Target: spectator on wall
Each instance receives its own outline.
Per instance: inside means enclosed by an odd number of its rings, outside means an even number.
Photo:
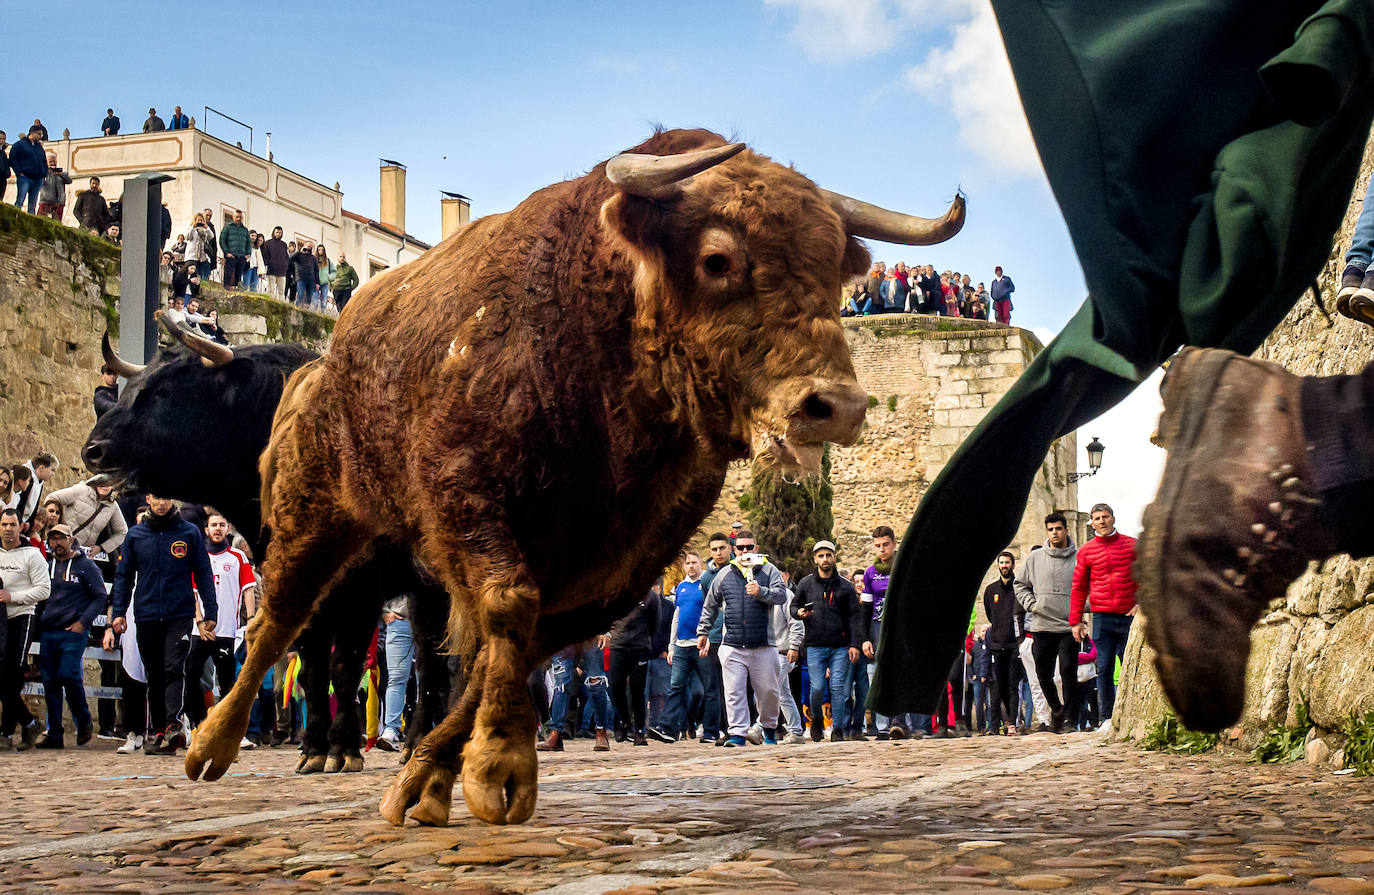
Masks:
[[[102,134],[106,136],[118,135],[120,127],[120,120],[114,113],[114,109],[108,108],[106,116],[102,123],[101,128]]]
[[[186,129],[190,128],[189,119],[182,111],[179,105],[175,107],[170,120],[170,125],[169,129],[173,130]]]
[[[163,120],[157,114],[155,108],[150,108],[148,117],[143,124],[143,133],[160,132],[166,130],[166,126]]]
[[[36,212],[39,191],[47,174],[46,156],[42,144],[41,128],[34,127],[10,149],[9,164],[16,178],[17,190],[15,206],[24,208],[31,214]]]
[[[46,155],[48,171],[43,179],[38,198],[38,214],[61,221],[66,203],[66,186],[71,184],[71,176],[58,166],[56,154],[51,152]]]
[[[270,239],[264,240],[259,247],[262,258],[262,275],[267,278],[268,294],[277,299],[283,299],[286,295],[286,278],[290,263],[290,256],[287,245],[282,239],[283,229],[279,226],[273,228]]]
[[[7,142],[7,135],[5,131],[0,130],[0,203],[3,203],[11,171],[9,159],[9,146]]]
[[[87,190],[79,191],[74,209],[74,214],[80,226],[98,235],[102,233],[108,228],[110,221],[108,205],[102,194],[99,176],[91,176]]]
[[[997,322],[1009,325],[1013,308],[1011,295],[1016,289],[1010,277],[1004,276],[1002,267],[998,266],[994,268],[995,275],[989,290],[992,299]]]

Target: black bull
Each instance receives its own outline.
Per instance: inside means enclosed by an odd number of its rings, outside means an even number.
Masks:
[[[319,355],[299,345],[240,346],[211,366],[194,353],[164,348],[146,369],[122,362],[109,348],[107,336],[104,344],[107,364],[129,379],[116,406],[100,417],[81,454],[90,470],[119,477],[141,491],[214,507],[242,534],[259,562],[272,536],[261,524],[258,458],[268,442],[273,418],[285,381],[293,371]],[[349,572],[328,595],[298,642],[307,709],[303,754],[297,772],[361,771],[362,726],[355,696],[363,672],[366,652],[384,601],[410,592],[418,685],[416,714],[406,733],[406,754],[447,713],[451,672],[441,650],[448,623],[448,596],[414,562],[407,546],[384,542],[376,547],[372,559]],[[331,684],[338,697],[338,712],[331,722],[328,697]],[[188,333],[173,333],[186,342]]]

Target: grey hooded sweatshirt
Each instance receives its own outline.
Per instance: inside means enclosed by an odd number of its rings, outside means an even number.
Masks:
[[[1068,545],[1062,548],[1051,548],[1047,542],[1042,549],[1032,551],[1019,568],[1014,581],[1014,589],[1018,601],[1026,611],[1026,630],[1031,633],[1061,633],[1069,631],[1070,593],[1078,548],[1070,534]]]

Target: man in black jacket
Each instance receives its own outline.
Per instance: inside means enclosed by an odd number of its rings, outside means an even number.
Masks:
[[[818,571],[807,576],[798,584],[790,613],[805,625],[805,649],[810,688],[811,734],[813,741],[820,742],[824,736],[823,704],[827,669],[830,673],[833,741],[843,741],[848,724],[847,702],[853,666],[860,660],[860,647],[864,639],[858,595],[850,582],[838,574],[835,565],[835,546],[830,541],[820,540],[813,547],[813,560]],[[849,739],[864,740],[863,732],[855,732]]]
[[[272,229],[271,239],[265,240],[260,249],[265,269],[263,275],[267,281],[267,291],[274,299],[285,299],[285,279],[290,261],[287,245],[282,239],[283,229],[279,226]]]
[[[119,397],[117,383],[118,375],[103,363],[100,369],[101,379],[101,385],[96,387],[93,397],[94,408],[97,419],[118,404]]]
[[[661,578],[632,612],[614,625],[608,639],[610,653],[609,674],[612,701],[616,711],[616,741],[622,742],[631,737],[635,746],[647,745],[645,730],[647,663],[653,655],[653,640],[660,626],[663,601],[661,594],[662,584]]]
[[[986,586],[983,596],[984,610],[990,625],[984,637],[991,661],[992,685],[990,695],[991,731],[996,735],[1005,721],[1005,735],[1016,735],[1020,703],[1020,678],[1023,667],[1018,649],[1024,636],[1024,610],[1016,599],[1014,589],[1015,557],[1008,551],[1003,551],[998,558],[999,579]]]
[[[106,116],[101,125],[102,135],[109,136],[117,135],[121,126],[120,120],[114,113],[113,108],[108,108]]]
[[[42,633],[39,663],[47,707],[47,735],[35,747],[41,749],[60,749],[64,747],[62,708],[64,690],[77,729],[76,744],[84,746],[93,736],[92,720],[84,689],[82,661],[90,626],[105,605],[107,596],[103,579],[97,565],[77,548],[71,529],[67,524],[56,524],[49,533],[51,589],[38,625]]]

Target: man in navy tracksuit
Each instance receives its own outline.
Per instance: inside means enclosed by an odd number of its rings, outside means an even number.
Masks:
[[[129,529],[111,593],[113,628],[118,635],[127,629],[126,614],[134,603],[137,643],[146,672],[151,729],[157,733],[154,744],[145,744],[145,754],[175,755],[177,748],[187,743],[180,721],[186,665],[195,623],[197,590],[203,607],[202,631],[207,638],[214,634],[218,612],[213,577],[201,530],[181,518],[172,500],[148,495],[149,513],[144,522]]]
[[[39,663],[47,707],[47,735],[36,744],[38,749],[60,749],[64,747],[62,704],[64,690],[76,727],[76,744],[84,746],[93,736],[92,719],[85,693],[82,669],[82,660],[91,624],[105,606],[107,594],[101,572],[94,562],[81,552],[67,524],[56,524],[49,532],[51,589],[38,625],[42,631]]]

